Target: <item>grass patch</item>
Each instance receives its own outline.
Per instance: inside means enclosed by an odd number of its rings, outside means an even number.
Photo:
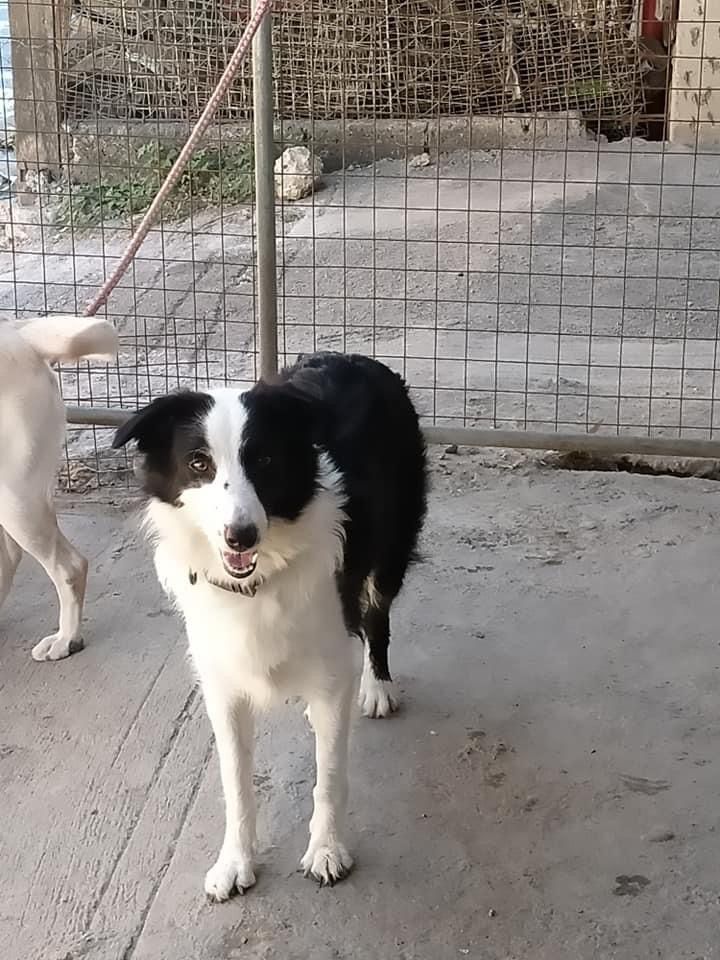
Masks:
[[[172,147],[154,142],[140,147],[125,179],[110,183],[70,184],[56,207],[54,221],[58,226],[90,227],[113,221],[130,221],[147,210],[180,152],[180,147]],[[163,214],[166,219],[179,219],[194,211],[221,203],[230,205],[244,203],[252,198],[254,187],[254,159],[252,147],[246,143],[230,146],[201,148],[195,152],[163,207]]]

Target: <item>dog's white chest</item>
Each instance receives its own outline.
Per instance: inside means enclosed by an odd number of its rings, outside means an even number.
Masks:
[[[194,578],[160,547],[155,558],[160,579],[177,604],[185,619],[192,658],[204,684],[209,682],[237,695],[248,696],[257,706],[266,707],[275,700],[290,696],[304,696],[317,679],[319,664],[348,659],[356,645],[347,633],[334,580],[319,580],[309,591],[292,579],[263,584],[253,598],[233,593],[207,582],[201,572]]]
[[[288,658],[288,641],[292,628],[292,612],[282,608],[273,592],[267,590],[265,594],[248,597],[230,592],[204,581],[201,574],[195,585],[182,591],[178,598],[186,621],[193,656],[198,660],[208,656],[221,661],[223,666],[253,670],[262,673],[266,673]]]

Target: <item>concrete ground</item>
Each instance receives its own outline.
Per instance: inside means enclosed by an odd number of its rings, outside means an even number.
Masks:
[[[63,502],[62,524],[92,560],[85,652],[58,664],[35,664],[29,650],[55,616],[49,585],[28,561],[0,618],[0,936],[3,960],[436,960],[713,960],[720,955],[720,760],[720,647],[717,560],[720,550],[719,485],[708,480],[556,471],[545,462],[512,456],[433,452],[434,489],[423,554],[395,611],[393,660],[405,698],[403,711],[390,721],[355,721],[349,832],[358,867],[346,883],[322,891],[297,873],[311,802],[311,740],[297,705],[272,714],[260,726],[256,782],[260,805],[260,882],[247,896],[218,907],[205,903],[201,881],[222,836],[222,802],[209,727],[185,660],[181,626],[162,598],[128,506]]]

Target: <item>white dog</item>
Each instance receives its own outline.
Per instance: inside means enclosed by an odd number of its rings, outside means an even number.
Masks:
[[[0,323],[0,445],[2,452],[0,463],[0,607],[6,598],[23,551],[27,552],[42,565],[56,588],[60,605],[59,629],[35,645],[31,653],[36,660],[56,660],[66,657],[83,647],[80,631],[87,573],[87,560],[76,551],[59,530],[53,502],[53,492],[65,431],[65,415],[57,378],[49,365],[54,362],[85,359],[112,360],[117,351],[118,342],[115,328],[107,321],[66,315],[42,317],[21,326],[6,322]]]

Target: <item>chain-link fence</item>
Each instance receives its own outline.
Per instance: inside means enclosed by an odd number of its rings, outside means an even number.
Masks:
[[[272,29],[275,82],[265,106],[275,113],[273,157],[300,145],[323,162],[323,173],[312,194],[289,200],[290,175],[276,207],[278,342],[281,361],[317,347],[370,353],[405,373],[427,425],[477,431],[457,436],[481,440],[485,429],[524,444],[543,434],[618,437],[708,441],[716,437],[720,248],[720,18],[708,0],[421,0],[321,3],[312,0],[276,6]],[[6,121],[0,308],[14,317],[84,308],[120,256],[139,213],[147,207],[218,78],[248,18],[247,2],[130,0],[12,1],[0,48]],[[63,370],[63,388],[69,407],[130,409],[177,385],[250,384],[257,374],[258,297],[251,67],[246,67],[223,104],[218,120],[106,310],[121,334],[122,356],[111,368]],[[76,486],[107,480],[125,464],[108,451],[107,430],[71,432],[68,475]]]

